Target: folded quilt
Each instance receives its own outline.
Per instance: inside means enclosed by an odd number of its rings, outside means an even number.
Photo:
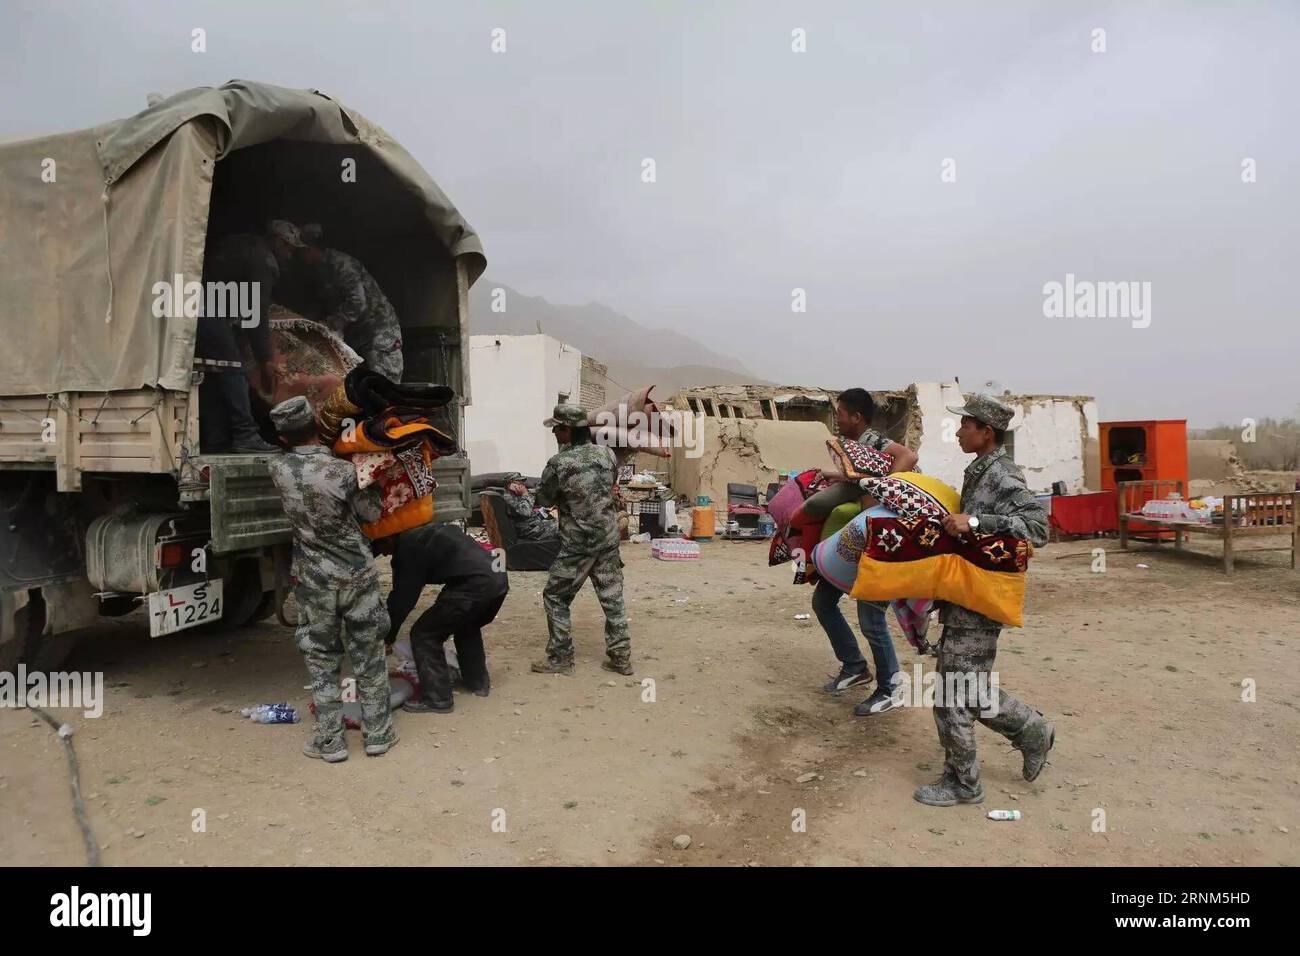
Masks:
[[[361,362],[360,357],[335,334],[324,325],[301,317],[274,304],[267,319],[273,353],[279,361],[284,374],[272,382],[272,392],[265,391],[261,367],[256,363],[246,340],[239,336],[243,371],[258,400],[269,409],[280,402],[299,395],[305,395],[315,408],[320,409],[334,390],[342,383],[347,373]]]
[[[852,575],[849,595],[858,600],[932,599],[949,601],[1011,626],[1022,626],[1025,576],[1033,546],[1009,535],[970,533],[954,537],[942,529],[941,518],[960,509],[960,497],[954,489],[939,480],[916,473],[899,473],[863,483],[880,503],[853,520],[835,538],[825,541],[814,554],[815,563],[821,560],[840,587]],[[819,550],[833,546],[834,554]]]
[[[823,478],[818,470],[811,469],[798,474],[787,481],[767,505],[768,511],[774,518],[775,530],[769,550],[769,566],[775,566],[794,559],[797,550],[800,558],[805,559],[818,539],[819,525],[810,525],[792,533],[789,526],[790,518],[806,498],[829,486],[830,482]],[[797,562],[795,584],[806,581],[804,560]]]
[[[346,429],[332,442],[333,453],[351,459],[358,472],[358,482],[363,487],[378,483],[381,495],[381,515],[377,521],[363,524],[361,529],[373,540],[428,523],[435,515],[434,495],[437,485],[432,466],[433,461],[445,453],[455,453],[456,444],[418,415],[383,415],[361,421],[359,427]]]
[[[389,452],[379,452],[373,453],[359,452],[352,455],[351,459],[357,471],[358,483],[359,488],[364,489],[378,480],[383,473],[400,464],[396,456]]]
[[[352,369],[344,381],[347,398],[353,405],[366,414],[373,415],[394,407],[427,410],[444,407],[456,398],[456,392],[447,385],[418,383],[396,383],[379,373],[365,366]]]
[[[842,505],[833,512],[822,527],[822,539],[809,551],[815,575],[845,593],[851,593],[858,574],[858,568],[865,540],[865,528],[871,516],[893,517],[894,513],[883,506],[877,505],[863,512],[854,505]],[[928,598],[895,598],[889,601],[908,644],[920,651],[928,649],[925,639],[933,602]]]
[[[1029,542],[1002,534],[968,534],[954,537],[944,532],[935,519],[907,524],[897,517],[869,517],[865,545],[850,595],[857,600],[878,600],[922,596],[949,601],[1010,626],[1022,627],[1026,572],[1033,549]]]
[[[893,464],[892,457],[856,441],[841,437],[837,437],[826,442],[835,470],[849,479],[858,480],[863,478],[887,476]]]
[[[372,541],[430,522],[435,514],[435,494],[437,483],[431,464],[438,457],[427,439],[392,451],[346,451],[350,444],[340,440],[333,445],[335,453],[350,459],[357,469],[359,486],[364,488],[376,483],[380,487],[381,510],[378,520],[360,525],[363,531]]]

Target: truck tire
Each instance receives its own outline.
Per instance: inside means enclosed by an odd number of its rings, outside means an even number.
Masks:
[[[264,621],[274,613],[276,592],[273,590],[263,592],[262,599],[250,617],[243,622],[243,626],[249,626]]]
[[[274,610],[273,591],[269,609],[263,606],[267,604],[267,592],[261,591],[261,579],[259,562],[255,559],[241,558],[235,560],[227,573],[223,574],[224,582],[225,607],[222,617],[213,626],[240,627],[255,623]]]
[[[54,635],[36,635],[29,638],[25,662],[29,671],[51,672],[61,670],[69,657],[79,644],[81,635],[75,632]]]

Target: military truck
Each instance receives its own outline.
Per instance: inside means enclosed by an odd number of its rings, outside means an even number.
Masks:
[[[487,265],[478,236],[419,164],[381,128],[321,92],[234,81],[175,94],[132,117],[86,130],[0,145],[0,509],[0,671],[24,661],[30,668],[57,669],[88,626],[148,605],[151,635],[169,634],[216,620],[238,626],[282,614],[291,534],[262,455],[202,455],[198,388],[204,373],[194,354],[196,317],[156,317],[157,282],[201,281],[205,249],[219,237],[236,232],[261,232],[270,219],[320,223],[329,242],[363,261],[392,302],[403,326],[404,381],[447,383],[460,396],[449,411],[463,448],[464,405],[469,402],[468,290]],[[469,515],[470,462],[463,454],[436,461],[436,520],[459,520]]]

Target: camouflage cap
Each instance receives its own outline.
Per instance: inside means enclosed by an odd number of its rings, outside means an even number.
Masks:
[[[315,423],[315,415],[311,404],[305,396],[295,396],[276,405],[270,411],[270,417],[278,432],[283,433],[290,433],[304,430]]]
[[[562,403],[555,406],[551,418],[546,419],[543,423],[543,427],[552,428],[558,425],[573,427],[587,426],[589,422],[587,411],[577,406]]]
[[[1010,430],[1010,423],[1015,411],[1012,408],[986,395],[972,394],[966,397],[965,405],[961,407],[948,407],[948,411],[958,415],[971,417],[984,424],[1001,431]]]
[[[267,232],[269,236],[283,241],[292,247],[301,248],[306,246],[298,227],[290,221],[277,219],[269,222]]]

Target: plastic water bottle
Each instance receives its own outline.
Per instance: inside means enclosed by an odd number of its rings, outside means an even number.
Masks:
[[[299,719],[296,709],[285,704],[277,704],[272,706],[251,718],[256,722],[266,724],[288,724],[297,723]]]
[[[994,810],[988,812],[987,817],[992,820],[1001,821],[1018,821],[1021,817],[1021,812],[1018,810]]]
[[[652,542],[652,557],[661,560],[697,560],[700,556],[700,547],[697,542],[676,538],[661,538]]]
[[[296,723],[299,719],[295,709],[289,706],[286,701],[274,704],[261,704],[254,707],[241,709],[240,713],[256,723]]]

